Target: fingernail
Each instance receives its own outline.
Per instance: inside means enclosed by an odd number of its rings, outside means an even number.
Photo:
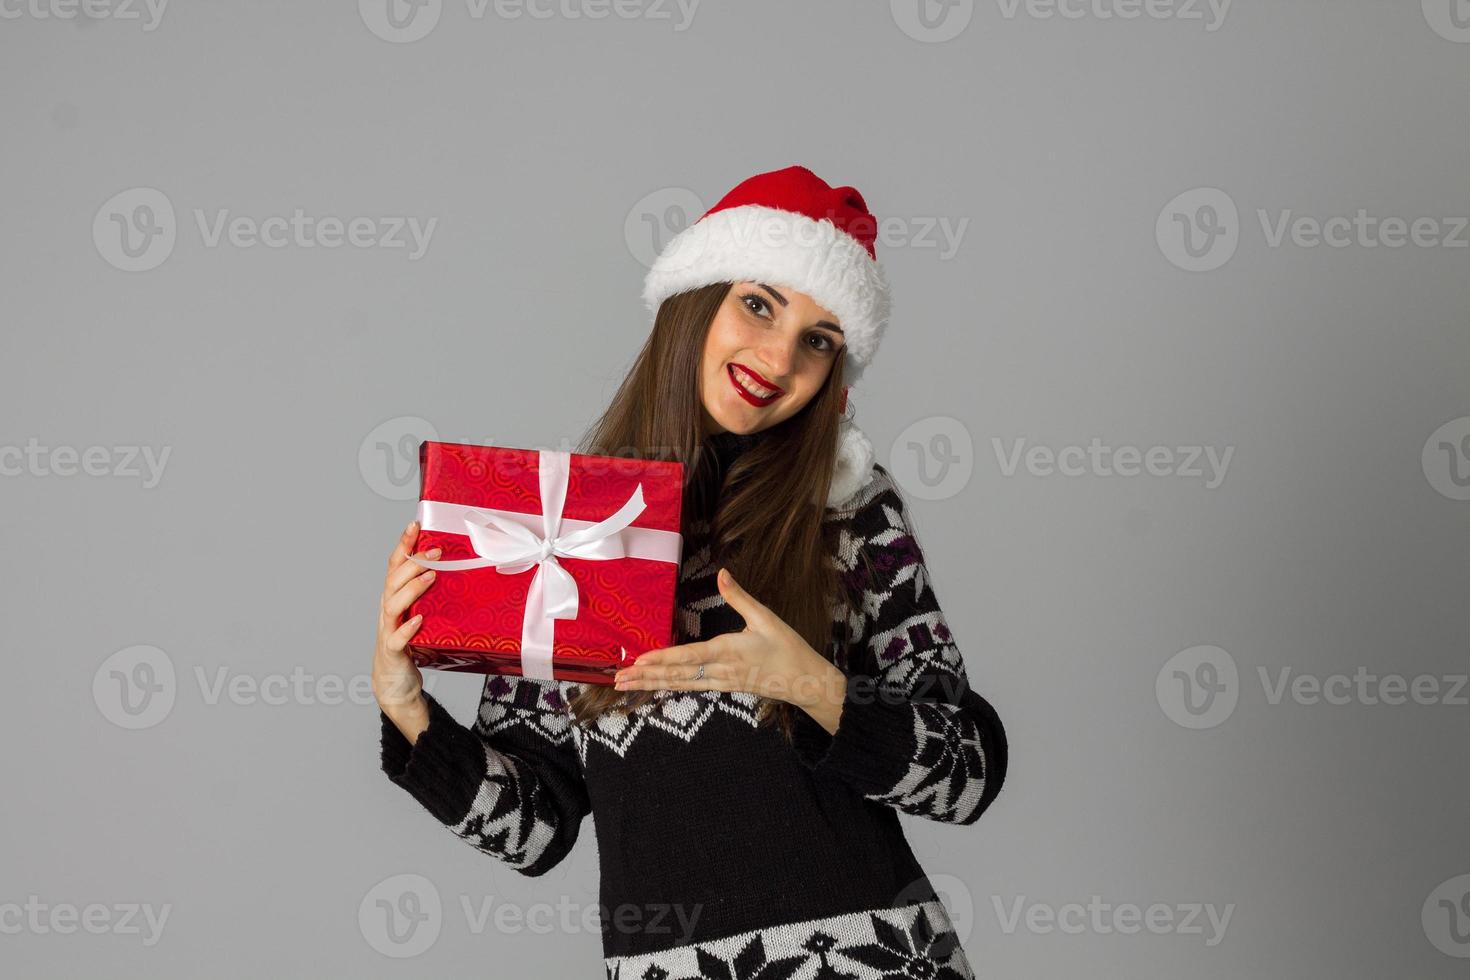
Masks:
[[[431,569],[424,573],[424,578],[426,581],[431,580],[435,577],[436,571]]]
[[[437,559],[442,553],[442,548],[436,547],[431,549],[426,553],[426,557],[430,559]]]

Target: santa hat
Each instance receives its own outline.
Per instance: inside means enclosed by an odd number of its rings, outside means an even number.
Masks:
[[[874,355],[890,316],[890,290],[874,249],[877,223],[856,187],[832,187],[807,168],[795,165],[747,178],[732,189],[707,212],[668,242],[647,273],[642,296],[650,312],[672,295],[717,282],[752,280],[787,286],[804,293],[837,316],[845,338],[843,417],[827,506],[837,507],[868,482],[875,457],[871,443],[846,414],[846,388],[857,382]]]

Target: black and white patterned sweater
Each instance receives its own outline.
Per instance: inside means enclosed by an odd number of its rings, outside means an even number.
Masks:
[[[426,692],[430,725],[412,745],[380,711],[382,770],[463,841],[530,877],[543,874],[568,855],[589,812],[595,820],[605,972],[609,980],[857,980],[917,977],[951,980],[974,977],[944,904],[916,860],[900,826],[899,813],[955,824],[973,824],[994,800],[1005,779],[1008,741],[991,704],[969,687],[963,659],[939,607],[916,539],[889,473],[880,464],[843,510],[838,561],[864,602],[847,627],[857,642],[828,651],[850,682],[835,735],[799,710],[794,746],[772,726],[757,726],[758,697],[744,692],[669,692],[634,714],[607,714],[590,728],[574,724],[567,706],[581,684],[487,674],[476,719],[466,728]],[[743,620],[719,595],[702,521],[688,525],[676,605],[687,637],[700,640],[742,628]],[[712,444],[725,464],[751,442],[727,434]],[[857,549],[867,549],[879,576],[870,581]]]

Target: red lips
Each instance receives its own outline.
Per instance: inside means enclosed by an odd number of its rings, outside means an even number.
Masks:
[[[743,365],[739,365],[739,369],[749,375],[752,380],[765,387],[774,390],[775,394],[763,399],[756,396],[744,388],[736,378],[736,364],[727,365],[727,373],[734,388],[740,396],[753,405],[760,407],[770,404],[780,397],[782,390],[754,371]]]

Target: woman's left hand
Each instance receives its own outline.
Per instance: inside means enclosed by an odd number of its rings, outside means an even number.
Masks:
[[[693,690],[744,691],[803,707],[819,704],[845,684],[845,676],[784,621],[735,582],[728,571],[721,568],[716,580],[722,597],[746,620],[743,631],[727,633],[705,640],[648,651],[640,655],[633,664],[617,672],[614,685],[617,690]],[[698,676],[700,664],[704,669],[702,677]]]

